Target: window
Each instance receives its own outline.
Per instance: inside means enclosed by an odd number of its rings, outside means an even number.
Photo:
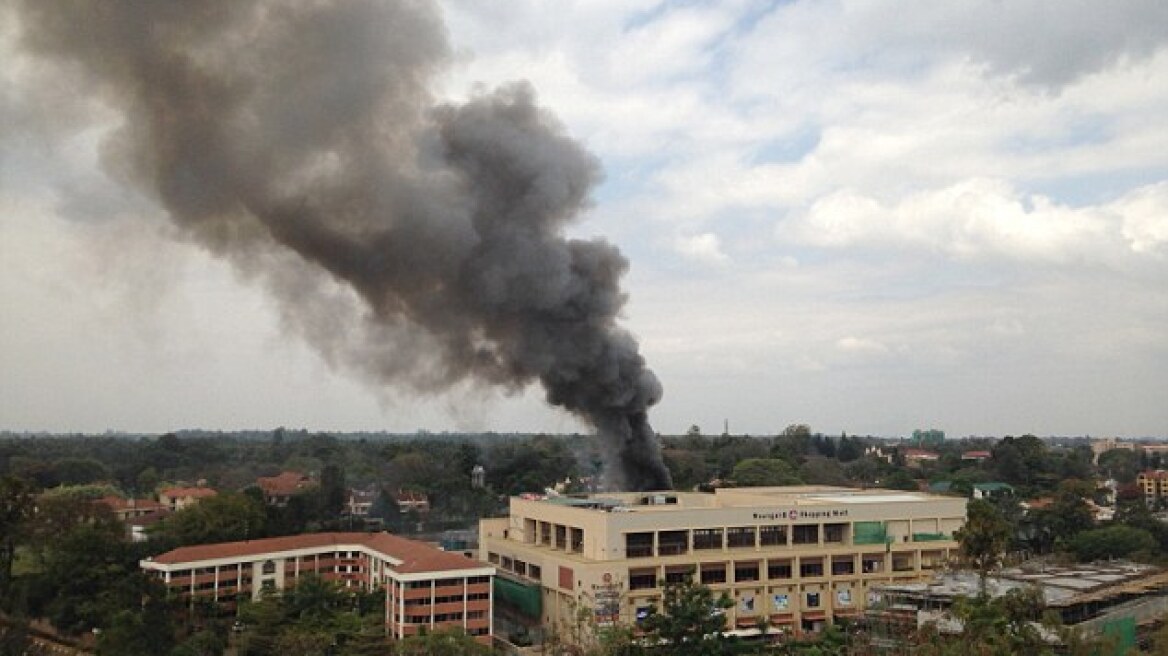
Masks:
[[[657,575],[655,570],[630,570],[629,575],[629,590],[651,589],[657,587]]]
[[[713,528],[711,529],[698,529],[694,530],[693,535],[694,542],[693,549],[698,550],[723,549],[723,529],[719,528]]]
[[[851,557],[832,557],[832,576],[840,576],[851,575],[855,573],[854,559]]]
[[[528,566],[528,575],[530,578],[538,580],[542,578],[542,572],[541,567],[537,565],[532,564]]]
[[[759,562],[753,562],[735,563],[735,582],[759,581]]]
[[[800,577],[821,577],[824,573],[824,567],[822,558],[805,559],[801,557],[800,562]]]
[[[755,546],[756,532],[755,527],[732,527],[727,530],[727,540],[729,548],[740,548],[747,547],[751,548]]]
[[[798,525],[793,527],[793,544],[814,544],[818,543],[819,525]]]
[[[647,532],[633,533],[626,534],[626,557],[630,558],[649,557],[653,556],[653,533]]]
[[[787,526],[767,526],[761,528],[759,532],[760,544],[763,546],[774,546],[785,545],[788,543],[787,530]]]
[[[884,567],[884,555],[876,555],[864,554],[861,559],[862,571],[864,573],[876,573],[882,571]]]
[[[841,543],[845,541],[845,537],[847,525],[842,523],[834,523],[824,525],[824,542],[829,543]]]
[[[806,608],[818,608],[820,604],[820,592],[807,592],[806,595]]]
[[[679,584],[692,579],[694,572],[694,568],[690,567],[667,567],[665,573],[665,582],[668,584]]]
[[[704,585],[717,584],[726,582],[726,568],[725,564],[717,564],[715,565],[703,565],[701,569],[700,582]]]
[[[678,555],[685,554],[688,550],[688,542],[689,538],[688,531],[681,530],[679,531],[663,531],[658,534],[658,555],[663,556]]]
[[[276,571],[276,564],[273,560],[269,560],[264,562],[262,566],[262,574],[274,574]]]
[[[774,580],[790,579],[792,576],[792,564],[788,558],[783,560],[774,560],[768,561],[768,578]]]
[[[573,553],[583,553],[584,534],[583,529],[577,528],[570,528],[571,541],[570,550]]]

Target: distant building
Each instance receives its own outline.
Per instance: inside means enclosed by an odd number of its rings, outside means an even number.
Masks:
[[[936,462],[940,457],[938,453],[916,448],[906,448],[901,451],[907,466],[919,466],[923,463],[928,462]]]
[[[346,513],[350,516],[360,518],[368,517],[371,509],[376,500],[379,492],[376,486],[364,489],[349,488],[345,508]]]
[[[651,607],[660,607],[664,585],[690,577],[735,601],[725,616],[727,632],[757,636],[764,619],[772,634],[817,631],[843,617],[858,617],[866,607],[868,590],[876,583],[917,581],[927,578],[957,552],[954,534],[965,522],[966,499],[913,492],[816,486],[766,488],[720,488],[713,492],[613,493],[511,499],[509,517],[480,521],[479,557],[500,568],[497,605],[502,617],[533,632],[550,631],[563,638],[579,630],[579,609],[589,609],[588,626],[633,625]]]
[[[149,530],[167,517],[171,515],[172,511],[167,508],[163,508],[147,514],[142,515],[128,521],[127,522],[129,538],[133,542],[146,542],[149,538]]]
[[[317,484],[309,477],[297,472],[284,472],[276,476],[270,477],[259,477],[256,482],[263,495],[266,504],[281,507],[286,506],[291,497],[303,490]]]
[[[964,461],[983,462],[992,458],[992,452],[985,450],[976,450],[974,451],[967,451],[962,453],[961,460]]]
[[[173,511],[180,510],[207,498],[218,495],[215,489],[204,487],[174,487],[165,489],[159,493],[159,502]]]
[[[167,507],[163,504],[150,499],[125,499],[117,496],[109,495],[93,501],[94,505],[100,505],[109,509],[117,519],[125,523],[131,520]]]
[[[972,498],[977,499],[988,499],[1012,496],[1014,495],[1014,488],[1006,483],[998,482],[987,482],[985,483],[974,483],[972,491]]]
[[[484,645],[492,644],[492,584],[495,568],[431,546],[385,533],[320,533],[237,542],[183,547],[140,562],[141,569],[164,584],[175,598],[194,604],[195,598],[208,600],[231,613],[240,598],[258,599],[266,591],[276,592],[295,585],[302,577],[313,575],[349,588],[386,591],[385,618],[386,635],[399,639],[445,627],[460,627]]]
[[[1134,645],[1138,629],[1156,624],[1168,609],[1168,573],[1157,567],[1127,563],[1108,563],[1067,566],[1040,565],[1005,569],[987,580],[987,593],[996,597],[1013,590],[1035,589],[1040,594],[1046,610],[1056,613],[1064,626],[1071,627],[1088,636],[1104,634],[1121,638],[1113,653],[1127,653]],[[873,586],[866,620],[872,633],[884,641],[886,632],[898,633],[932,622],[941,633],[960,634],[963,630],[962,623],[949,612],[958,598],[975,596],[979,590],[978,575],[970,572],[943,572],[927,583],[892,583]],[[1051,633],[1047,638],[1053,642],[1059,637]]]
[[[926,430],[918,429],[913,431],[912,436],[913,443],[920,447],[929,448],[937,448],[944,442],[945,434],[943,430],[935,429],[928,429]]]
[[[1145,501],[1149,506],[1155,506],[1163,499],[1168,496],[1168,471],[1162,470],[1145,470],[1137,474],[1136,483],[1143,493]]]
[[[471,477],[471,484],[473,488],[483,488],[485,485],[485,468],[481,465],[476,464],[472,470]]]
[[[407,513],[412,510],[420,514],[425,514],[429,512],[430,508],[428,497],[423,493],[410,490],[398,490],[394,497],[394,499],[401,513]]]

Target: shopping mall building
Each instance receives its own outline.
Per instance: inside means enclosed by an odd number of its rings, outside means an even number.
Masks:
[[[861,615],[867,604],[870,585],[926,579],[958,550],[954,534],[965,521],[966,499],[892,490],[804,486],[796,487],[718,489],[714,492],[612,493],[594,495],[511,498],[509,517],[481,520],[479,557],[500,569],[496,584],[496,618],[505,617],[512,631],[516,623],[535,634],[553,632],[566,641],[612,623],[633,624],[661,600],[664,585],[690,577],[734,600],[727,612],[727,630],[744,635],[758,634],[760,621],[765,619],[773,632],[814,632],[838,618]]]

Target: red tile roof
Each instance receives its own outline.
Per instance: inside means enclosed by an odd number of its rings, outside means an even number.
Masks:
[[[171,565],[217,559],[237,559],[260,556],[269,553],[303,549],[316,549],[363,546],[401,562],[392,568],[399,573],[415,573],[478,568],[486,565],[456,553],[443,551],[427,544],[384,533],[333,532],[269,538],[254,540],[183,547],[153,557],[154,562]]]
[[[298,472],[282,472],[281,474],[271,477],[258,477],[257,484],[266,496],[289,496],[313,482],[310,478]]]
[[[903,452],[905,459],[936,459],[940,457],[937,453],[915,448],[906,448]]]
[[[127,521],[127,523],[133,526],[138,526],[142,527],[151,526],[171,515],[172,511],[168,508],[163,507]]]
[[[159,495],[171,498],[184,498],[188,497],[197,498],[205,498],[218,495],[215,489],[203,487],[177,487],[165,489]]]
[[[992,457],[992,453],[989,451],[982,450],[978,451],[967,451],[962,454],[962,459],[988,459]]]
[[[135,499],[131,500],[111,495],[94,500],[93,503],[107,506],[111,510],[115,512],[136,509],[144,511],[151,511],[167,507],[151,499]]]

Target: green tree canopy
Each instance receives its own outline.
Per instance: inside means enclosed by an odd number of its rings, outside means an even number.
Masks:
[[[972,500],[967,507],[967,519],[963,527],[956,532],[960,553],[963,559],[978,572],[983,590],[987,576],[1000,563],[1013,533],[1012,527],[995,506],[986,500]]]
[[[789,485],[798,484],[802,482],[792,466],[787,461],[776,458],[748,458],[739,462],[734,468],[731,477],[735,484],[744,487]]]
[[[1151,553],[1158,549],[1157,539],[1147,530],[1124,525],[1114,525],[1109,527],[1080,531],[1069,543],[1069,548],[1080,561],[1090,561],[1108,558],[1118,558],[1127,557],[1138,552]]]
[[[668,653],[677,656],[717,656],[734,653],[736,641],[724,635],[725,623],[724,611],[733,606],[733,602],[724,594],[716,599],[708,587],[695,583],[691,578],[681,582],[667,585],[664,591],[662,607],[659,611],[653,607],[641,624],[648,644],[659,644],[668,645]]]

